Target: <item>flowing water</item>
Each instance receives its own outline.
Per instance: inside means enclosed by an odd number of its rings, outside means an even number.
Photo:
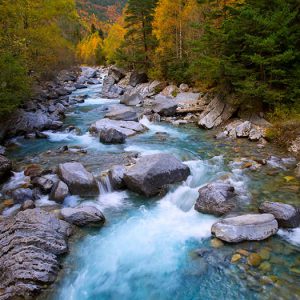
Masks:
[[[279,200],[294,204],[299,203],[299,181],[291,177],[293,161],[270,159],[268,164],[255,171],[246,170],[240,167],[245,162],[241,158],[267,158],[271,153],[280,157],[285,155],[278,150],[270,148],[259,150],[254,144],[241,140],[235,143],[228,141],[217,141],[212,138],[212,132],[208,132],[191,125],[176,127],[166,123],[152,124],[145,118],[140,121],[150,129],[146,133],[129,138],[124,145],[103,145],[96,138],[89,135],[88,130],[89,125],[104,116],[108,107],[119,102],[100,98],[99,94],[101,87],[96,85],[75,93],[88,95],[85,103],[77,105],[68,112],[64,128],[74,124],[80,130],[79,134],[66,132],[63,128],[60,132],[47,132],[48,140],[30,140],[16,139],[19,147],[9,153],[20,168],[27,164],[38,163],[50,168],[55,168],[58,163],[73,160],[81,161],[86,167],[96,175],[113,165],[123,162],[130,153],[137,152],[143,155],[155,153],[171,153],[179,158],[191,168],[191,176],[184,183],[172,186],[166,195],[150,199],[146,199],[128,191],[113,191],[107,178],[102,178],[100,185],[101,195],[97,198],[86,199],[73,196],[68,197],[64,202],[64,206],[93,205],[101,209],[108,220],[102,229],[83,229],[70,244],[70,254],[62,261],[63,269],[57,282],[40,298],[68,300],[159,300],[178,299],[182,300],[205,299],[300,299],[299,277],[300,263],[300,228],[290,231],[281,231],[274,237],[262,242],[244,243],[237,245],[223,245],[219,248],[212,247],[210,229],[216,218],[212,216],[198,213],[193,208],[200,187],[209,182],[219,178],[228,178],[238,191],[241,204],[239,208],[241,212],[257,211],[258,204],[266,200]],[[250,268],[244,259],[237,264],[231,264],[231,258],[237,249],[245,249],[252,252],[267,251],[270,255],[264,259],[266,268]],[[64,145],[79,146],[88,153],[60,153],[55,150]],[[20,171],[9,184],[14,184],[25,179]],[[49,205],[48,199],[41,199],[40,205]]]

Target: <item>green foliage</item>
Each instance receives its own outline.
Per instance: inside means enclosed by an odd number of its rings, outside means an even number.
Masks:
[[[300,91],[300,49],[299,45],[300,35],[299,2],[293,1],[275,0],[271,2],[266,0],[247,0],[242,4],[225,7],[225,11],[214,9],[207,17],[207,21],[205,25],[205,33],[195,45],[195,50],[198,56],[192,67],[192,73],[198,68],[200,76],[196,79],[207,79],[212,86],[216,85],[222,89],[239,94],[241,101],[253,103],[258,99],[263,102],[273,106],[279,103],[284,103],[291,105],[299,101]],[[216,27],[217,21],[222,18],[221,24]]]
[[[129,0],[127,5],[125,21],[127,32],[125,36],[125,41],[122,45],[118,57],[119,63],[129,67],[141,70],[146,70],[150,67],[151,61],[151,55],[156,45],[156,41],[152,32],[152,26],[154,11],[156,6],[157,0]]]
[[[7,53],[3,54],[0,53],[0,110],[0,114],[1,118],[5,117],[10,113],[29,96],[30,90],[30,81],[27,75],[27,70],[23,66],[23,64],[21,60]]]

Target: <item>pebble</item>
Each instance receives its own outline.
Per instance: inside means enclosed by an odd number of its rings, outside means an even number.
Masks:
[[[268,249],[264,248],[262,249],[258,252],[258,253],[260,257],[264,260],[269,260],[270,258],[270,251]]]
[[[246,257],[250,255],[250,252],[244,249],[239,249],[235,252],[243,256],[247,256]]]
[[[231,259],[231,263],[235,263],[239,261],[241,261],[239,260],[243,257],[239,254],[234,254]]]
[[[220,248],[224,246],[224,243],[220,240],[216,238],[215,238],[211,240],[211,246],[214,248]]]
[[[250,266],[257,267],[261,264],[262,259],[259,254],[255,253],[253,253],[249,255],[247,261],[247,262]]]
[[[272,268],[270,263],[266,261],[262,263],[261,263],[259,267],[260,270],[264,272],[270,272]]]

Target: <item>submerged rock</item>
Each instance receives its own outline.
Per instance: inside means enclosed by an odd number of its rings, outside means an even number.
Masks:
[[[127,136],[123,133],[114,128],[110,128],[108,129],[104,129],[100,131],[100,142],[106,144],[121,144],[125,143],[126,139]]]
[[[267,202],[269,201],[265,202],[259,207],[259,211],[263,213],[269,213],[273,215],[276,219],[277,220],[280,227],[289,228],[295,228],[299,226],[300,224],[300,211],[296,208],[291,205],[277,202]]]
[[[233,186],[227,183],[221,181],[217,181],[203,187],[199,189],[199,196],[195,205],[195,210],[202,213],[211,214],[218,216],[223,215],[230,212],[235,206],[234,199],[235,195],[235,190]]]
[[[86,170],[83,165],[77,162],[72,162],[68,163],[60,164],[58,168],[58,173],[60,177],[67,185],[72,195],[89,196],[95,196],[99,194],[99,191],[97,183],[93,175]]]
[[[58,181],[53,187],[50,194],[49,199],[58,202],[63,202],[66,197],[67,197],[69,193],[69,189],[67,185],[62,181]]]
[[[98,121],[91,125],[90,130],[91,133],[100,133],[102,130],[115,129],[124,134],[128,137],[131,136],[136,135],[136,134],[145,132],[147,129],[146,127],[138,122],[130,121],[122,121],[112,120],[105,118]]]
[[[3,300],[25,298],[30,298],[37,294],[46,285],[54,282],[60,270],[60,265],[58,260],[58,256],[68,251],[67,239],[71,232],[71,228],[69,224],[56,218],[54,215],[37,208],[35,209],[28,209],[19,213],[13,217],[0,219],[0,299]]]
[[[124,180],[128,188],[136,192],[144,195],[148,197],[153,196],[157,194],[167,185],[186,180],[190,173],[190,169],[176,158],[174,156],[167,154],[156,154],[154,155],[150,155],[144,156],[137,160],[136,164],[128,169],[125,173]]]
[[[1,155],[0,156],[0,182],[7,178],[9,175],[12,169],[12,162],[7,158]]]
[[[275,218],[272,214],[249,214],[230,218],[226,218],[215,223],[212,227],[212,233],[218,238],[224,241],[231,243],[236,243],[244,241],[258,241],[263,240],[277,233],[278,229],[278,224]]]
[[[101,211],[96,208],[97,207],[89,206],[82,206],[84,207],[72,208],[64,208],[61,210],[61,214],[64,220],[69,223],[79,226],[101,226],[105,223],[105,218]]]

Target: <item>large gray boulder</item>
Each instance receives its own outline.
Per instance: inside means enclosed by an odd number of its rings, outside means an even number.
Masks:
[[[84,207],[70,208],[64,208],[61,210],[61,214],[64,220],[69,223],[78,226],[101,226],[103,225],[105,221],[105,217],[104,216],[100,210],[92,206],[82,206]]]
[[[105,117],[114,120],[135,121],[138,121],[138,116],[137,111],[132,108],[131,108],[124,106],[119,105],[117,106],[112,107],[111,111],[106,114]]]
[[[0,182],[5,179],[7,178],[10,173],[12,169],[12,162],[4,156],[0,155]]]
[[[273,215],[276,219],[277,220],[280,227],[289,228],[295,228],[299,226],[300,224],[300,210],[291,205],[277,202],[270,202],[266,201],[259,207],[259,211],[263,213],[269,213]]]
[[[212,100],[207,106],[200,116],[198,124],[200,124],[198,125],[207,129],[211,129],[220,125],[232,117],[236,110],[236,107],[224,102],[224,101],[217,97],[216,97],[212,99]]]
[[[139,105],[143,103],[143,98],[140,93],[132,93],[134,94],[129,93],[125,93],[121,98],[120,103],[129,106],[134,106]]]
[[[236,243],[244,241],[258,241],[266,239],[271,236],[277,233],[278,229],[278,224],[275,218],[272,214],[248,214],[224,219],[217,222],[213,225],[211,230],[214,235],[218,238],[224,241],[231,243]]]
[[[176,114],[176,111],[178,106],[176,102],[171,98],[166,97],[161,95],[157,95],[152,103],[152,110],[162,116],[172,116]]]
[[[129,83],[132,87],[136,87],[138,84],[147,83],[148,81],[148,77],[146,73],[140,73],[133,71],[135,72],[132,72],[130,76]]]
[[[127,75],[126,74],[125,70],[122,69],[115,66],[112,66],[109,70],[108,75],[112,77],[115,81],[117,83],[123,78]]]
[[[48,284],[53,283],[61,269],[59,261],[59,256],[67,252],[68,250],[67,240],[71,233],[71,226],[67,223],[56,218],[54,215],[37,208],[23,211],[12,217],[0,220],[0,300],[32,298]]]
[[[121,144],[125,143],[127,136],[123,133],[114,128],[109,128],[111,129],[104,129],[100,131],[100,142],[106,144]]]
[[[97,70],[91,67],[81,67],[81,72],[82,70],[81,76],[85,76],[84,77],[89,79],[92,78],[96,77],[97,73]]]
[[[131,190],[144,195],[148,197],[153,196],[159,193],[166,185],[175,183],[180,182],[186,180],[190,173],[189,167],[184,164],[175,157],[171,155],[167,154],[156,154],[144,156],[138,159],[135,165],[127,169],[124,176],[124,181],[127,187]]]
[[[62,181],[66,183],[72,195],[89,196],[95,196],[99,194],[99,191],[97,183],[93,175],[86,170],[83,165],[77,162],[70,162],[68,163],[60,164],[58,168],[58,173]]]
[[[107,118],[106,118],[99,120],[92,124],[90,128],[90,132],[94,134],[99,134],[102,130],[115,129],[124,134],[128,137],[133,136],[137,134],[145,132],[147,129],[146,127],[138,122],[130,121],[125,121],[111,120]]]
[[[234,208],[236,204],[234,200],[235,196],[235,189],[231,184],[220,181],[216,181],[203,187],[199,189],[199,196],[196,202],[195,206],[195,210],[202,213],[208,214],[212,214],[218,216],[220,216],[228,213]]]
[[[63,202],[68,195],[69,193],[69,189],[68,187],[63,181],[59,180],[58,182],[53,185],[55,186],[53,186],[50,194],[49,197],[50,200],[53,200],[57,202]]]

